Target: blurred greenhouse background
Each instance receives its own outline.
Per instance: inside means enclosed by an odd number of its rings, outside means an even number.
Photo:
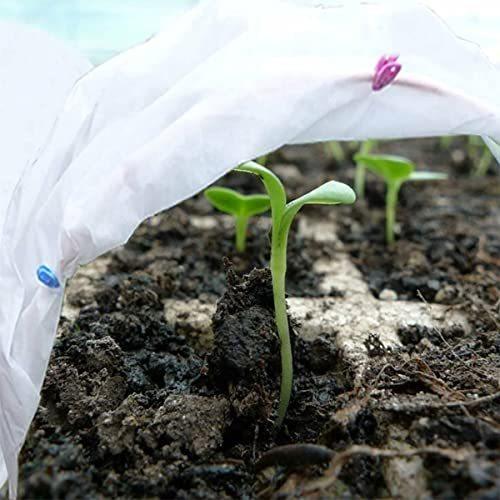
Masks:
[[[198,3],[198,0],[0,0],[0,19],[12,20],[28,24],[45,30],[79,48],[95,63],[100,63],[119,52],[139,43],[159,30],[174,17]]]
[[[0,0],[0,20],[13,20],[35,26],[69,42],[87,54],[94,63],[100,63],[117,53],[149,37],[167,24],[177,15],[197,4],[200,0]],[[423,0],[431,7],[462,37],[478,42],[495,62],[500,62],[500,3],[492,0]],[[287,0],[291,2],[312,5],[335,5],[359,0]],[[397,0],[396,4],[401,5],[402,0]]]

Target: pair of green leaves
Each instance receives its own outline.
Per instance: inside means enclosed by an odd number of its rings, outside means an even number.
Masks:
[[[215,208],[222,212],[235,216],[241,216],[250,217],[264,213],[269,210],[271,206],[269,196],[262,194],[244,195],[234,190],[223,187],[215,186],[205,190],[205,196]]]
[[[293,201],[287,203],[286,192],[282,183],[276,175],[268,169],[254,162],[249,162],[242,165],[236,169],[237,171],[251,173],[260,177],[265,186],[269,196],[271,205],[273,221],[273,231],[279,234],[284,231],[287,233],[295,216],[304,205],[311,204],[333,205],[340,204],[350,204],[354,203],[356,196],[353,190],[345,184],[334,181],[330,181],[307,193]]]
[[[411,181],[425,181],[442,180],[447,178],[447,174],[429,171],[416,171],[414,163],[407,159],[402,157],[389,155],[379,155],[357,154],[354,158],[358,165],[362,165],[380,177],[385,181],[387,186],[386,201],[386,242],[391,245],[394,241],[394,230],[399,189],[404,182]]]
[[[260,194],[244,195],[232,189],[217,186],[209,188],[205,191],[205,196],[212,205],[221,212],[229,214],[235,218],[236,226],[236,246],[238,251],[244,251],[246,246],[246,234],[249,218],[266,212],[273,206],[273,218],[275,213],[282,227],[284,222],[289,227],[294,217],[301,207],[307,204],[330,204],[353,203],[355,199],[355,194],[349,186],[335,181],[328,182],[297,199],[287,204],[285,190],[280,180],[271,171],[255,162],[248,162],[235,170],[250,173],[260,176],[264,183],[269,195]]]
[[[246,238],[249,218],[267,212],[271,206],[271,202],[269,196],[261,194],[244,195],[234,190],[223,187],[216,186],[207,189],[204,194],[207,199],[215,208],[224,213],[230,214],[235,218],[236,234],[236,249],[240,252],[244,252],[246,248]]]
[[[407,181],[425,181],[446,179],[447,175],[442,173],[427,171],[417,171],[413,162],[403,157],[391,155],[381,155],[357,154],[353,157],[357,163],[362,163],[370,170],[382,178],[388,184],[397,183],[401,184]]]

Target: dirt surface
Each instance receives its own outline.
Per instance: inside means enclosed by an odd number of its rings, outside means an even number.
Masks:
[[[21,456],[20,498],[182,498],[458,498],[491,499],[500,497],[500,285],[500,178],[495,172],[483,179],[469,177],[470,164],[461,141],[442,151],[434,140],[383,143],[379,149],[409,156],[420,166],[448,172],[448,182],[403,187],[398,215],[398,241],[392,250],[383,245],[384,186],[369,177],[366,200],[353,207],[309,208],[299,218],[307,216],[307,224],[295,224],[290,243],[288,285],[292,312],[315,302],[309,313],[291,315],[295,364],[294,395],[283,428],[275,429],[280,368],[279,344],[274,323],[270,272],[266,269],[269,249],[269,218],[252,220],[246,253],[235,254],[231,219],[216,214],[201,195],[143,224],[126,247],[116,250],[80,271],[69,285],[64,311],[38,411]],[[399,325],[392,345],[384,341],[383,316],[363,340],[364,358],[354,362],[341,347],[342,324],[307,333],[307,324],[349,298],[349,289],[326,278],[318,263],[339,260],[339,250],[329,237],[312,239],[304,236],[314,223],[331,224],[362,284],[355,297],[365,294],[369,303],[382,300],[385,308],[413,302],[464,315],[468,326],[440,326],[427,322]],[[331,178],[352,183],[354,169],[349,160],[337,165],[317,146],[286,148],[271,155],[271,167],[280,175],[293,197]],[[221,183],[250,192],[261,188],[255,178],[242,174],[230,174]],[[259,459],[269,467],[254,467]]]

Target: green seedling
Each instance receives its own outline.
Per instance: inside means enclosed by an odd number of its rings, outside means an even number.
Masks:
[[[363,162],[359,161],[356,166],[355,177],[355,190],[356,194],[359,199],[363,199],[365,195],[365,187],[366,167]],[[368,155],[378,143],[374,140],[367,140],[362,142],[359,150],[359,155]]]
[[[206,198],[214,207],[220,211],[231,215],[235,218],[236,236],[236,248],[238,252],[244,252],[246,248],[246,241],[249,218],[267,212],[271,206],[270,197],[264,194],[243,195],[231,189],[222,187],[211,187],[204,192]]]
[[[267,166],[269,159],[270,154],[267,154],[260,157],[255,160],[256,162],[263,166]]]
[[[444,150],[448,150],[452,145],[454,140],[454,136],[443,136],[439,138],[439,145],[440,149]]]
[[[336,141],[329,141],[324,144],[324,148],[325,154],[329,157],[333,158],[337,163],[342,163],[345,159],[345,153],[341,143]]]
[[[474,175],[478,177],[484,177],[488,172],[490,168],[494,162],[494,158],[490,150],[487,146],[483,145],[481,155],[477,162],[477,166],[475,170]]]
[[[372,155],[356,154],[355,161],[361,163],[371,171],[382,178],[385,182],[387,186],[386,199],[386,240],[389,245],[394,244],[394,228],[396,216],[396,211],[399,191],[404,182],[411,181],[425,181],[446,179],[448,175],[441,173],[426,171],[415,171],[415,165],[409,160],[402,157],[387,155]]]
[[[472,161],[475,167],[473,171],[472,175],[478,177],[482,177],[486,175],[494,160],[493,156],[490,150],[484,142],[482,138],[478,136],[468,136],[466,149],[469,157]]]
[[[295,200],[288,203],[284,186],[278,177],[271,171],[255,162],[249,162],[237,167],[237,171],[250,173],[259,176],[264,184],[270,198],[272,218],[272,230],[270,266],[272,275],[273,293],[275,312],[275,320],[280,340],[281,358],[282,367],[278,426],[283,422],[291,396],[293,377],[293,363],[285,296],[285,283],[287,264],[287,247],[289,231],[295,216],[304,205],[313,204],[331,205],[342,204],[352,204],[356,197],[354,191],[347,185],[333,181],[328,182]]]
[[[482,177],[486,175],[491,167],[494,163],[494,157],[489,148],[480,136],[466,136],[465,149],[468,157],[473,165],[471,175],[477,177]],[[453,142],[454,136],[445,136],[440,139],[440,147],[443,149],[449,149]]]

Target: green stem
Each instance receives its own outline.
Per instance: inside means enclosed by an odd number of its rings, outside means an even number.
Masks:
[[[334,158],[337,163],[339,163],[345,160],[345,154],[341,144],[339,142],[335,141],[330,141],[326,143],[326,152],[333,158]]]
[[[387,185],[386,204],[386,241],[388,245],[392,245],[395,241],[394,230],[396,214],[396,209],[399,187],[400,189],[400,184],[396,183],[391,183]]]
[[[273,294],[275,310],[275,320],[280,340],[281,358],[282,369],[280,394],[279,413],[277,424],[279,427],[284,419],[290,401],[293,382],[293,360],[289,328],[286,306],[285,284],[286,280],[287,250],[288,231],[282,232],[279,225],[274,225],[274,229],[272,237],[271,268],[273,287]]]
[[[355,174],[355,190],[356,194],[359,199],[363,199],[365,192],[365,184],[366,168],[363,164],[359,163],[356,167]]]
[[[238,215],[240,216],[236,216],[236,247],[237,251],[241,253],[245,251],[246,247],[246,240],[247,230],[249,218],[246,216]]]
[[[486,175],[492,162],[493,158],[492,154],[489,149],[485,147],[477,166],[475,173],[475,176],[482,177]]]
[[[288,233],[293,216],[291,211],[288,212],[288,217],[286,217],[286,193],[281,181],[269,170],[254,162],[249,162],[239,166],[237,170],[248,172],[259,175],[265,186],[271,200],[272,226],[271,259],[270,265],[273,285],[273,295],[275,310],[275,319],[280,341],[282,370],[279,411],[278,426],[283,422],[291,396],[293,380],[293,364],[292,353],[286,306],[285,283],[286,277]]]
[[[444,150],[449,149],[453,141],[453,136],[441,136],[439,142],[440,148]]]
[[[265,167],[267,164],[269,155],[264,155],[260,157],[255,161],[259,164]]]
[[[363,199],[365,195],[365,189],[366,167],[362,163],[358,163],[356,167],[355,176],[355,190],[356,194],[359,199]],[[376,144],[376,140],[366,140],[361,143],[359,153],[364,155],[369,154]]]

